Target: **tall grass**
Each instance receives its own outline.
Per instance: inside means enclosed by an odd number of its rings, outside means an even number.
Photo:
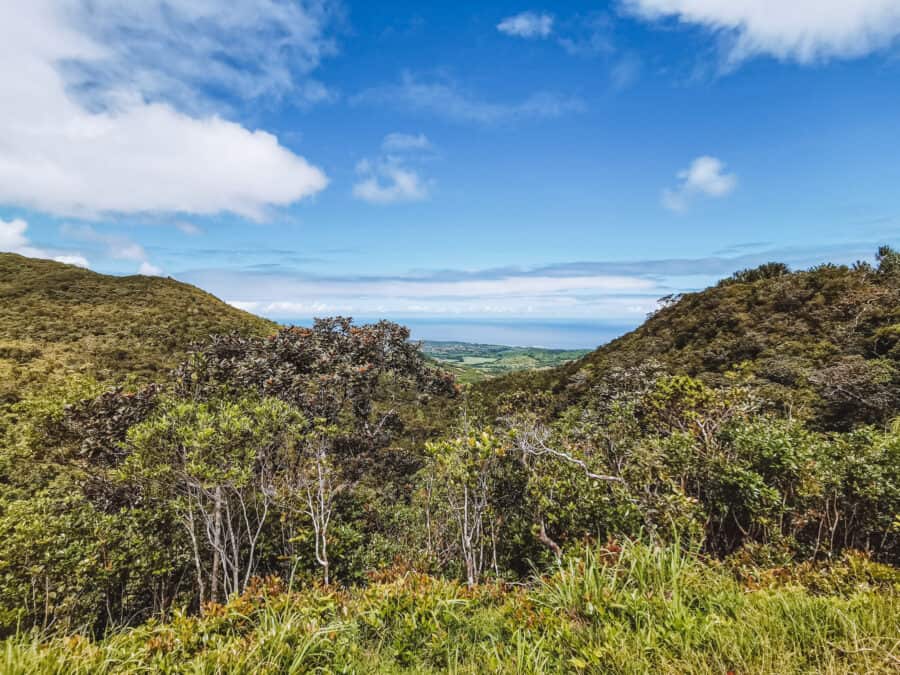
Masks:
[[[490,585],[470,589],[451,581],[412,574],[365,588],[339,592],[310,589],[298,593],[238,598],[201,618],[177,615],[168,623],[150,623],[94,641],[80,637],[51,638],[21,634],[2,643],[0,666],[3,673],[262,673],[361,672],[542,673],[570,672],[611,673],[819,673],[900,672],[900,604],[896,582],[874,587],[848,585],[841,594],[817,595],[795,583],[750,591],[721,566],[675,547],[626,542],[620,549],[587,549],[567,559],[529,590]]]

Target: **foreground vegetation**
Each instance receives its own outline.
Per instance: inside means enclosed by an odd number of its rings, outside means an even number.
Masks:
[[[898,666],[900,522],[900,254],[884,248],[876,266],[826,267],[794,274],[775,264],[740,273],[709,290],[670,303],[637,332],[561,368],[460,386],[430,363],[402,327],[388,322],[358,327],[344,317],[317,321],[313,327],[215,334],[184,349],[177,368],[150,383],[138,377],[112,390],[88,368],[56,372],[17,390],[0,415],[0,650],[9,672],[230,672],[379,671],[540,672],[895,672]],[[749,317],[759,317],[758,335],[746,334]]]
[[[44,640],[23,634],[7,641],[0,653],[0,666],[5,673],[176,673],[431,672],[504,673],[587,672],[632,673],[788,673],[896,672],[900,664],[900,574],[857,555],[823,569],[808,567],[791,575],[780,569],[753,589],[735,580],[733,571],[683,552],[681,547],[627,543],[598,549],[582,549],[524,588],[490,584],[467,587],[457,582],[406,571],[391,570],[365,588],[286,590],[279,581],[257,582],[225,605],[208,605],[202,618],[177,612],[165,622],[151,622],[133,630],[114,633],[99,641],[77,636]]]

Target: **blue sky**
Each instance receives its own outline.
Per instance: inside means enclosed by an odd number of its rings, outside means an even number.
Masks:
[[[702,287],[735,270],[777,258],[797,267],[870,257],[879,243],[900,244],[900,3],[896,0],[805,0],[774,4],[765,0],[624,0],[612,2],[351,2],[275,0],[36,0],[27,6],[0,8],[0,78],[6,93],[0,105],[0,249],[83,264],[102,272],[164,274],[199,285],[234,304],[277,318],[344,313],[428,322],[447,317],[501,321],[593,320],[633,326],[667,293]]]

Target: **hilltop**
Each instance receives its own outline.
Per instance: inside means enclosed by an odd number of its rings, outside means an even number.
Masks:
[[[554,392],[561,407],[586,403],[608,379],[631,369],[656,369],[693,376],[712,386],[723,385],[737,370],[770,400],[780,403],[785,411],[817,417],[830,427],[848,428],[858,422],[883,422],[900,407],[900,272],[896,252],[883,247],[878,269],[864,263],[850,267],[827,264],[794,273],[777,262],[740,272],[705,290],[664,298],[661,307],[638,328],[577,360],[552,370],[535,373],[518,373],[480,384],[486,394],[523,389]]]
[[[190,343],[216,333],[239,332],[246,335],[265,335],[275,331],[274,323],[237,309],[198,288],[171,279],[138,275],[122,277],[105,275],[75,266],[8,253],[0,253],[0,379],[4,384],[0,396],[7,400],[17,395],[22,387],[61,372],[83,372],[104,381],[116,381],[129,374],[145,381],[160,376],[180,361]]]

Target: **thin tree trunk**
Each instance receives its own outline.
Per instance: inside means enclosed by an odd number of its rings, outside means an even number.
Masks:
[[[220,560],[221,534],[222,527],[221,518],[222,502],[221,487],[216,487],[215,491],[214,504],[213,539],[212,545],[213,551],[213,556],[211,576],[211,588],[210,593],[212,602],[215,602],[219,600],[218,591]]]

